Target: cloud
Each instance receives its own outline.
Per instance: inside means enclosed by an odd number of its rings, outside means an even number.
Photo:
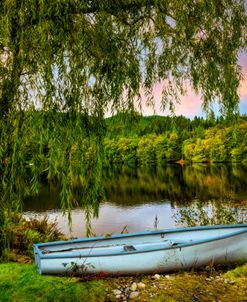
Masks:
[[[190,88],[189,88],[186,96],[182,96],[181,99],[181,103],[177,105],[176,106],[176,114],[179,115],[184,115],[188,117],[194,117],[195,115],[200,116],[204,115],[202,111],[202,101],[199,95],[198,95]]]
[[[176,115],[183,115],[192,118],[196,115],[199,116],[205,116],[202,110],[202,103],[201,96],[196,94],[192,88],[188,86],[188,90],[186,95],[181,97],[181,102],[175,106],[175,111]],[[153,91],[155,102],[154,108],[150,107],[145,104],[145,97],[143,92],[141,92],[142,97],[144,101],[143,102],[142,108],[144,115],[151,115],[153,114],[166,115],[170,113],[168,110],[162,111],[161,101],[162,97],[162,88],[165,83],[166,82],[162,82],[155,85]],[[242,67],[242,71],[243,79],[239,88],[240,103],[239,107],[242,114],[247,112],[247,52],[243,52],[239,58],[239,63]],[[218,110],[218,105],[214,105],[216,111],[216,115]]]
[[[195,93],[191,88],[188,88],[187,94],[185,96],[181,96],[180,101],[181,99],[181,102],[175,104],[175,111],[176,115],[183,115],[188,117],[201,116],[203,115],[201,107],[202,103],[200,96]],[[154,107],[150,106],[149,107],[146,103],[147,98],[146,98],[143,90],[141,90],[142,104],[142,111],[144,115],[151,115],[155,114],[162,115],[167,115],[171,114],[171,113],[168,108],[165,110],[162,109],[162,90],[164,85],[166,84],[164,80],[161,82],[156,84],[153,89],[154,103]]]
[[[241,101],[245,101],[246,103],[247,95],[247,52],[246,52],[242,54],[239,59],[239,62],[242,67],[242,71],[243,79],[241,83],[239,91],[240,95],[240,97]]]

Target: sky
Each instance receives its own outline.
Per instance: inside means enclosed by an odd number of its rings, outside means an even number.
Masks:
[[[183,115],[187,117],[192,118],[195,116],[205,116],[202,110],[202,101],[199,95],[196,95],[192,89],[188,89],[188,92],[186,96],[181,97],[181,103],[176,105],[176,115]],[[243,79],[239,88],[239,98],[240,96],[239,109],[241,114],[247,114],[247,50],[239,56],[239,63],[242,68]],[[163,112],[160,110],[161,90],[161,85],[157,85],[154,90],[154,95],[156,102],[155,113],[161,115],[167,115],[167,112]],[[153,109],[145,107],[143,111],[144,115],[153,115]],[[217,116],[218,109],[216,104],[215,110],[214,110]],[[247,0],[245,0],[245,10],[247,10]]]
[[[195,116],[201,116],[206,117],[202,110],[202,101],[199,95],[196,95],[192,89],[188,89],[187,95],[181,97],[181,103],[176,105],[176,109],[175,111],[176,115],[183,115],[187,117],[192,118]],[[239,88],[239,98],[240,96],[239,109],[241,114],[247,114],[247,50],[239,56],[239,63],[242,68],[243,79]],[[154,89],[154,95],[156,103],[155,110],[155,114],[162,115],[166,115],[169,113],[160,110],[161,93],[162,89],[161,85],[157,85]],[[143,115],[153,115],[154,113],[153,109],[143,106]],[[217,104],[214,111],[217,116],[218,111]],[[245,0],[245,9],[247,12],[247,0]]]
[[[190,88],[188,88],[187,95],[181,97],[181,103],[176,105],[175,114],[178,115],[183,115],[187,117],[192,118],[195,116],[201,116],[205,117],[205,113],[203,113],[202,108],[202,101],[200,95],[196,95],[196,93]],[[242,68],[243,79],[239,88],[239,94],[240,98],[239,107],[241,114],[247,114],[247,51],[239,55],[239,63]],[[160,109],[162,92],[162,84],[158,84],[154,87],[155,113],[152,108],[143,105],[143,115],[151,115],[155,114],[162,115],[166,115],[170,113],[167,111],[163,111]],[[217,116],[218,110],[217,103],[214,107],[214,111]]]

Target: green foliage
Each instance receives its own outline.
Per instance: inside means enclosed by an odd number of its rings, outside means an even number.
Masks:
[[[125,126],[122,120],[116,116],[107,120],[106,137],[104,141],[104,145],[105,163],[136,163],[141,164],[154,163],[163,164],[167,162],[174,162],[182,159],[191,162],[241,162],[247,159],[247,123],[239,118],[239,124],[234,124],[231,126],[222,128],[224,121],[215,123],[213,127],[205,120],[196,118],[191,121],[185,118],[179,117],[140,117],[131,125]],[[112,129],[114,129],[114,137],[112,137]],[[159,124],[159,128],[155,128],[157,124]]]
[[[8,248],[5,252],[5,257],[3,260],[7,261],[10,256],[15,259],[15,255],[24,255],[33,258],[33,244],[39,242],[44,242],[60,240],[65,239],[63,235],[59,230],[56,221],[48,221],[48,217],[46,216],[39,220],[35,218],[33,218],[26,220],[19,215],[15,215],[8,223],[5,231],[6,233],[6,237],[9,238],[9,243]],[[14,253],[11,255],[12,251]]]
[[[12,212],[21,210],[22,200],[25,196],[36,194],[39,190],[42,177],[50,182],[59,182],[61,189],[61,206],[64,212],[68,211],[69,218],[72,207],[79,204],[88,214],[88,228],[91,215],[97,215],[99,199],[103,197],[103,192],[100,182],[102,173],[101,150],[100,136],[92,129],[94,123],[92,118],[84,124],[85,115],[81,115],[75,116],[75,122],[72,120],[73,114],[67,113],[49,113],[37,112],[16,113],[18,127],[14,132],[14,137],[10,135],[13,128],[2,127],[3,132],[0,139],[4,148],[2,154],[0,198],[0,212],[7,213],[10,219]],[[83,194],[74,194],[79,186],[84,188]],[[2,225],[7,227],[9,221],[5,220]],[[6,235],[0,235],[0,239],[4,237],[7,239]]]
[[[42,108],[49,110],[87,110],[91,113],[101,113],[111,101],[113,110],[123,108],[129,110],[133,109],[134,99],[139,96],[139,88],[142,86],[149,101],[152,101],[152,89],[154,84],[166,78],[168,84],[163,88],[163,106],[171,107],[181,91],[182,93],[188,80],[197,91],[201,90],[204,100],[204,105],[207,109],[212,99],[219,98],[223,113],[237,111],[238,96],[237,91],[240,78],[240,71],[237,64],[237,53],[245,47],[244,33],[246,29],[246,21],[244,1],[219,2],[211,1],[206,3],[199,1],[193,3],[177,1],[165,5],[163,1],[122,1],[116,4],[114,1],[100,2],[57,1],[49,2],[34,0],[17,1],[3,0],[0,6],[1,79],[1,114],[4,115],[13,109],[33,106],[34,102],[29,92],[31,87]]]
[[[75,203],[81,204],[86,210],[88,219],[93,215],[97,215],[98,203],[103,194],[100,184],[102,161],[102,138],[104,134],[104,112],[109,111],[114,112],[125,111],[129,113],[133,112],[137,102],[141,106],[140,87],[142,87],[148,103],[152,103],[153,99],[152,91],[155,83],[165,80],[167,84],[163,90],[163,107],[173,108],[179,94],[183,93],[188,83],[203,96],[205,110],[209,108],[212,100],[219,99],[222,114],[229,116],[238,111],[238,99],[237,91],[241,75],[237,60],[238,53],[245,47],[246,18],[243,0],[201,1],[180,1],[166,2],[162,0],[154,1],[98,1],[56,0],[52,1],[34,0],[1,0],[0,5],[0,172],[1,177],[0,190],[0,220],[2,227],[0,231],[0,255],[5,242],[3,231],[7,224],[5,215],[21,209],[23,197],[38,192],[41,177],[45,177],[50,181],[59,181],[61,185],[61,207],[69,213]],[[84,186],[84,193],[79,200],[72,192],[79,185]],[[176,159],[175,146],[171,146],[167,151],[166,157],[170,160]],[[156,152],[149,143],[144,144],[148,150],[152,150],[151,160],[155,160]],[[147,152],[141,156],[148,160]]]
[[[147,137],[142,137],[139,139],[137,152],[137,156],[141,163],[154,162],[155,162],[156,159],[154,146],[153,142],[154,138],[153,136],[149,136]]]

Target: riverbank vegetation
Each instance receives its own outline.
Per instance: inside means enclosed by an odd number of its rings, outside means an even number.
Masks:
[[[198,271],[193,270],[162,275],[163,274],[133,276],[112,278],[105,276],[82,276],[78,277],[70,276],[40,276],[37,271],[37,267],[33,264],[33,249],[32,244],[41,241],[48,241],[66,239],[58,230],[56,222],[49,222],[46,216],[41,220],[34,219],[26,220],[20,216],[16,216],[14,221],[9,227],[9,235],[12,239],[10,248],[5,256],[8,262],[0,264],[0,282],[1,302],[56,301],[84,301],[101,302],[127,301],[131,300],[136,301],[173,301],[201,301],[214,302],[219,300],[223,302],[234,301],[245,301],[247,290],[247,264],[241,264],[237,267],[232,266],[222,267],[208,266]],[[214,204],[213,209],[209,212],[200,202],[191,207],[178,212],[178,222],[187,225],[199,225],[215,223],[235,223],[242,218],[241,207],[233,211],[229,205],[223,205],[219,202]]]
[[[223,302],[234,301],[245,301],[247,290],[247,264],[239,264],[238,268],[233,266],[223,267],[208,266],[198,271],[177,272],[172,274],[146,275],[111,278],[104,276],[91,277],[87,276],[76,277],[72,276],[40,276],[34,263],[32,244],[41,241],[48,241],[66,239],[58,230],[56,222],[49,222],[46,216],[41,221],[34,218],[27,220],[17,215],[8,228],[11,245],[5,257],[6,263],[0,264],[0,302],[63,301],[85,301],[100,302],[106,301],[110,302],[119,301],[152,301],[156,302],[163,301],[182,301],[186,302],[197,301],[214,302],[219,300]],[[241,207],[232,212],[229,205],[223,205],[219,202],[214,205],[212,212],[207,211],[200,202],[189,208],[180,210],[177,222],[187,225],[197,225],[215,223],[219,222],[224,223],[236,223],[241,216]]]
[[[247,275],[247,265],[242,265],[234,269],[224,270],[216,270],[212,267],[208,267],[199,273],[193,272],[183,272],[172,274],[149,276],[140,276],[85,280],[80,278],[52,276],[40,276],[35,266],[28,264],[8,263],[6,264],[0,264],[0,282],[1,302],[25,302],[38,301],[42,302],[51,301],[98,302],[109,301],[129,301],[132,296],[134,301],[152,301],[156,302],[163,301],[167,301],[171,302],[180,301],[186,302],[197,301],[213,302],[218,301],[226,302],[233,301],[246,301],[247,287],[246,283]]]
[[[45,216],[41,219],[31,218],[27,220],[23,218],[21,214],[15,214],[10,220],[5,231],[6,241],[6,247],[3,252],[2,261],[4,262],[8,261],[27,262],[29,263],[33,261],[33,244],[39,242],[46,242],[60,240],[66,240],[65,236],[60,232],[56,221],[49,221],[47,216]]]

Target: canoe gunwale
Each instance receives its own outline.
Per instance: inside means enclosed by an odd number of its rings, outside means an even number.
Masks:
[[[100,254],[91,254],[89,253],[84,255],[79,253],[77,254],[72,254],[67,253],[63,255],[59,255],[45,254],[41,252],[41,247],[57,246],[68,243],[68,241],[53,242],[37,244],[34,244],[34,251],[37,256],[41,259],[50,259],[77,258],[105,257],[123,256],[127,255],[136,254],[150,253],[159,251],[163,250],[165,251],[167,250],[180,249],[210,242],[222,240],[240,235],[246,233],[247,233],[247,224],[237,224],[235,225],[223,225],[205,226],[185,228],[173,229],[154,231],[149,231],[140,233],[124,234],[117,234],[110,237],[99,237],[80,239],[70,240],[69,243],[74,243],[96,241],[104,240],[104,241],[121,238],[130,237],[134,237],[148,235],[152,236],[153,235],[170,233],[174,233],[192,231],[212,230],[216,229],[233,228],[242,228],[244,229],[226,235],[222,235],[215,238],[193,241],[195,242],[186,242],[178,243],[177,245],[160,248],[141,250],[126,251],[114,253]],[[88,249],[93,250],[94,246]],[[149,245],[152,246],[152,244]]]
[[[123,234],[114,234],[108,237],[102,236],[83,238],[79,238],[71,240],[69,240],[70,243],[74,243],[92,241],[105,240],[105,241],[113,239],[128,237],[137,237],[145,235],[151,235],[167,233],[176,233],[181,232],[198,231],[211,229],[215,229],[234,228],[247,228],[247,224],[227,224],[225,225],[216,225],[198,226],[182,228],[178,228],[166,229],[151,231],[140,232]],[[58,245],[66,244],[69,242],[65,240],[61,240],[63,241],[50,242],[33,244],[36,246],[41,247],[41,246]]]

